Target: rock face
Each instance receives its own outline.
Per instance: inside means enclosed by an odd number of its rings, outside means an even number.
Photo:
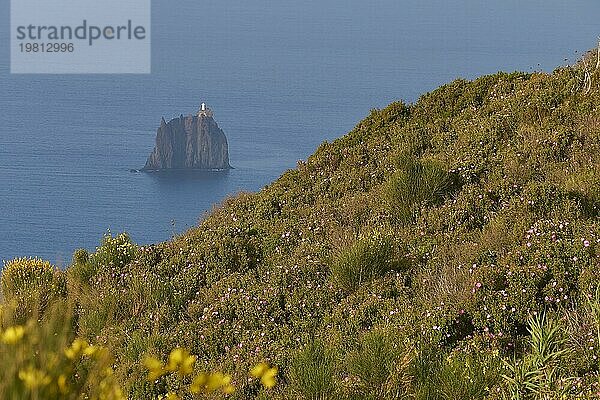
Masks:
[[[212,113],[201,113],[197,115],[181,116],[166,123],[163,117],[157,131],[155,148],[148,158],[144,170],[191,169],[230,169],[227,138],[213,118]]]

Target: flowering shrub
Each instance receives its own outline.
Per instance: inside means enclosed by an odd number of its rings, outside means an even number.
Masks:
[[[73,258],[73,264],[69,270],[69,274],[79,283],[90,284],[93,277],[102,272],[107,272],[109,276],[118,280],[121,274],[129,262],[135,258],[137,249],[126,232],[113,236],[108,232],[103,238],[101,244],[94,253],[88,254],[86,250],[80,249],[75,252]]]
[[[20,295],[23,295],[31,291],[39,290],[47,292],[48,296],[59,295],[64,295],[66,292],[65,279],[62,273],[54,267],[49,262],[34,258],[19,258],[5,263],[2,273],[1,281],[2,285],[2,293],[5,299],[9,300]]]
[[[49,262],[38,259],[28,258],[19,258],[5,263],[1,277],[2,294],[6,303],[10,306],[16,308],[14,315],[20,315],[20,322],[24,322],[34,311],[42,314],[51,303],[57,299],[66,296],[66,279],[63,272],[52,266]]]
[[[83,397],[96,400],[126,400],[114,374],[112,358],[108,350],[101,346],[89,344],[86,340],[79,338],[69,341],[70,334],[65,324],[70,323],[69,319],[59,312],[63,310],[52,309],[43,324],[34,319],[29,320],[25,326],[10,326],[0,331],[0,361],[3,367],[0,373],[0,397],[24,399],[28,398],[43,399],[79,399]]]
[[[472,311],[477,328],[491,331],[496,335],[522,333],[530,317],[547,309],[564,308],[572,304],[579,296],[579,282],[582,271],[595,267],[597,263],[593,246],[588,239],[581,239],[576,236],[569,221],[542,220],[537,222],[526,232],[522,243],[514,252],[499,260],[497,265],[493,264],[480,266],[474,265],[471,270],[474,280],[472,290],[475,300]]]
[[[128,264],[135,256],[137,248],[131,241],[130,236],[124,232],[113,237],[112,235],[108,234],[104,236],[102,243],[90,257],[90,261],[101,268],[109,268],[120,269]]]

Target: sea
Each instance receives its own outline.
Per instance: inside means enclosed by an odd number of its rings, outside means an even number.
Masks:
[[[381,108],[394,101],[415,102],[421,95],[459,77],[469,79],[499,71],[547,71],[575,61],[581,53],[596,46],[600,32],[600,3],[596,0],[505,0],[501,1],[451,0],[304,0],[207,1],[203,0],[152,1],[152,73],[147,75],[10,75],[9,45],[9,0],[1,0],[0,49],[0,261],[25,256],[46,258],[59,267],[67,267],[76,248],[94,249],[105,234],[127,231],[137,244],[162,242],[194,226],[215,206],[227,197],[243,191],[257,191],[308,156],[322,143],[344,135],[374,108]],[[142,167],[153,147],[159,121],[195,112],[202,101],[213,109],[216,120],[228,137],[232,170],[226,173],[190,173],[150,174],[129,172]]]

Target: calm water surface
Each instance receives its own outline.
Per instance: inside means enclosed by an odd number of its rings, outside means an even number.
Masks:
[[[153,1],[153,73],[149,75],[9,75],[8,0],[1,0],[0,12],[4,17],[0,32],[0,260],[27,255],[44,257],[64,266],[76,247],[94,248],[105,231],[128,231],[137,243],[159,242],[196,224],[203,213],[232,193],[257,190],[312,153],[322,141],[336,138],[349,130],[373,108],[380,108],[395,100],[414,101],[423,93],[457,77],[471,78],[500,70],[550,70],[594,45],[599,31],[600,1],[456,1],[340,0],[213,2],[195,0]],[[225,174],[187,174],[153,175],[129,173],[129,169],[142,167],[153,145],[161,115],[169,118],[193,112],[203,100],[215,110],[215,118],[229,137],[231,162],[235,169]]]

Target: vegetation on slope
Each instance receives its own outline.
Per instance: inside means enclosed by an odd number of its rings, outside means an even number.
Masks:
[[[323,143],[311,157],[256,194],[244,193],[228,199],[193,229],[165,243],[136,247],[126,235],[108,236],[93,254],[80,250],[65,272],[31,268],[32,260],[16,260],[3,271],[2,330],[17,324],[44,330],[57,318],[48,310],[56,303],[70,316],[65,344],[77,337],[109,350],[114,358],[114,377],[131,400],[156,398],[168,392],[192,397],[346,399],[468,399],[596,397],[600,389],[600,217],[600,70],[591,71],[587,63],[546,73],[498,73],[471,81],[457,80],[421,97],[415,104],[394,103],[382,110],[374,110],[347,135],[331,143]],[[192,383],[192,376],[164,375],[149,383],[144,363],[149,354],[163,361],[178,347],[194,354],[197,369],[229,373],[235,391],[189,394],[183,388]],[[247,373],[261,361],[278,367],[278,385],[262,385]],[[21,365],[0,371],[0,391],[13,390],[28,359]],[[0,344],[2,365],[14,359],[14,345]]]

